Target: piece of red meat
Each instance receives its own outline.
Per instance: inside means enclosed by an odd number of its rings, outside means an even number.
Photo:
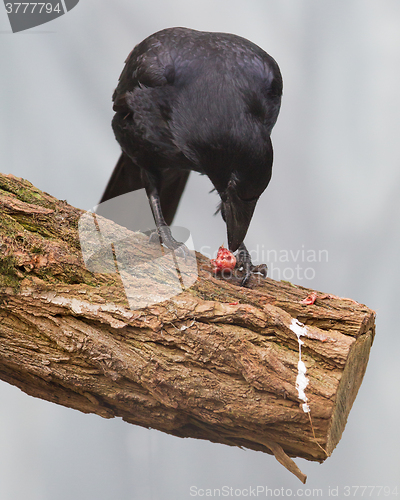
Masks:
[[[218,251],[216,259],[213,259],[210,261],[214,272],[220,272],[226,270],[233,270],[236,264],[236,259],[232,252],[231,252],[222,245],[221,245]]]

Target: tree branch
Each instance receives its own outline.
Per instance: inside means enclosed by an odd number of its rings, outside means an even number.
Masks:
[[[208,258],[196,253],[197,266],[178,264],[161,247],[147,242],[149,237],[128,230],[91,214],[82,219],[84,212],[37,189],[25,180],[0,174],[0,378],[33,396],[107,418],[118,416],[133,424],[155,428],[176,436],[198,438],[270,453],[304,482],[306,478],[288,456],[323,462],[339,442],[366,368],[375,330],[373,311],[353,301],[318,294],[315,303],[308,305],[301,303],[311,290],[284,282],[260,279],[250,290],[237,286],[240,276],[224,279],[213,276]],[[308,383],[299,376],[299,340]],[[86,265],[81,252],[82,233],[85,241]],[[169,293],[169,300],[163,300],[163,293]]]

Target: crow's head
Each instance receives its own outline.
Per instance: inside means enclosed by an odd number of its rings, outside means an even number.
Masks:
[[[246,236],[257,202],[259,198],[266,188],[271,178],[272,166],[272,146],[269,140],[269,148],[264,158],[264,161],[243,161],[240,168],[235,168],[232,172],[224,190],[219,190],[221,201],[219,208],[223,218],[227,226],[228,244],[229,248],[232,252],[236,251]]]

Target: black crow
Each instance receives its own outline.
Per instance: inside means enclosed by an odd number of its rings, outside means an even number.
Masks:
[[[195,171],[208,176],[221,198],[219,209],[227,226],[228,246],[232,252],[238,250],[238,266],[244,268],[243,286],[247,283],[251,273],[257,271],[266,275],[266,266],[253,266],[248,251],[243,243],[258,199],[270,182],[273,156],[270,134],[279,113],[282,91],[282,78],[276,61],[258,46],[243,38],[232,34],[197,31],[185,28],[168,28],[153,34],[136,46],[128,56],[113,97],[115,115],[112,124],[116,138],[123,150],[100,202],[134,190],[145,188],[155,220],[159,237],[166,247],[176,250],[180,244],[171,236],[170,227],[190,172]]]

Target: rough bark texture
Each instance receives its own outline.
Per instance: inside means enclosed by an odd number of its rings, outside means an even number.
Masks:
[[[77,225],[84,212],[35,188],[26,180],[0,174],[0,378],[18,387],[30,395],[107,418],[118,416],[131,423],[160,430],[181,437],[192,437],[271,453],[304,482],[305,477],[288,456],[322,462],[330,455],[340,439],[365,371],[374,334],[374,312],[365,306],[346,299],[318,298],[312,306],[300,303],[312,291],[289,283],[260,279],[247,289],[237,286],[238,278],[222,279],[213,275],[209,260],[197,253],[198,279],[188,266],[178,277],[157,258],[164,256],[159,246],[149,243],[146,236],[96,218],[93,242],[88,231],[85,245],[94,245],[91,259],[83,261]],[[306,326],[301,353],[309,381],[305,391],[311,413],[304,413],[296,384],[299,356],[299,341],[292,328],[294,318]],[[160,303],[160,292],[165,286],[179,287],[192,279],[193,285]],[[108,242],[111,234],[126,265],[115,268],[116,248]],[[132,297],[143,297],[132,308]],[[105,244],[99,248],[99,234]]]

